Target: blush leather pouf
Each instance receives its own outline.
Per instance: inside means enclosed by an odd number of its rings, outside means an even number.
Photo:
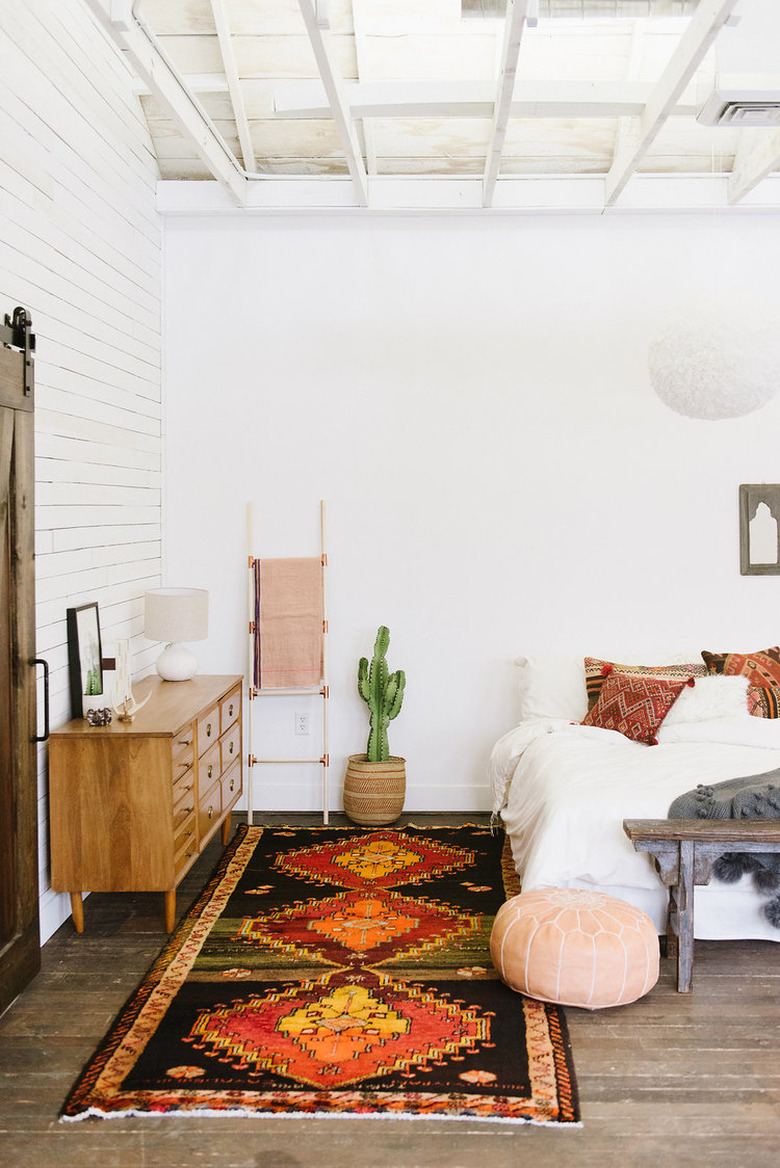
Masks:
[[[491,958],[503,981],[517,992],[546,1002],[596,1009],[626,1004],[644,996],[657,981],[659,972],[659,943],[656,928],[648,915],[623,900],[602,893],[573,889],[542,889],[519,894],[506,902],[497,913],[491,935]]]

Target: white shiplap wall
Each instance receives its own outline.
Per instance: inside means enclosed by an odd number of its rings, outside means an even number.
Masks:
[[[20,0],[0,6],[0,255],[0,312],[21,304],[31,312],[36,340],[36,547],[37,653],[50,664],[52,726],[69,718],[66,608],[98,601],[105,656],[118,638],[130,638],[136,675],[147,672],[155,649],[142,637],[142,594],[160,582],[162,449],[160,331],[161,229],[155,206],[156,165],[129,72],[81,0]],[[68,898],[50,891],[45,752],[39,762],[41,937],[47,938],[70,913]]]

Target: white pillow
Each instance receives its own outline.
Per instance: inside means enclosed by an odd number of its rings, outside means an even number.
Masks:
[[[585,681],[584,654],[541,654],[515,658],[520,672],[519,690],[521,705],[520,720],[543,718],[562,718],[579,724],[588,713],[588,701]],[[660,665],[699,660],[699,651],[690,654],[655,651],[651,652],[623,654],[598,658],[628,664]]]
[[[580,723],[587,713],[588,703],[585,681],[583,656],[544,654],[536,656],[522,657],[515,659],[520,671],[521,719],[560,718]]]
[[[687,686],[683,689],[664,719],[663,726],[668,726],[709,721],[715,719],[736,717],[747,713],[747,700],[748,678],[742,675],[709,675],[695,679],[694,687]]]

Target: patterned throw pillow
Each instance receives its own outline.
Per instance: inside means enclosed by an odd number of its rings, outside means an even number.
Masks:
[[[589,712],[597,702],[605,679],[615,672],[650,679],[682,680],[684,683],[689,677],[706,676],[707,668],[703,663],[676,663],[658,666],[616,664],[612,662],[586,657],[584,662]]]
[[[604,678],[599,697],[596,703],[586,716],[582,724],[617,731],[636,742],[652,745],[656,744],[656,735],[663,720],[685,686],[695,684],[692,676],[683,680],[655,679],[614,672]]]
[[[760,686],[748,685],[747,697],[748,711],[751,715],[766,718],[780,718],[780,687],[774,686]]]
[[[731,675],[738,674],[747,675],[750,686],[769,687],[780,686],[780,647],[776,646],[749,654],[729,653],[714,653],[702,650],[702,657],[709,672]]]

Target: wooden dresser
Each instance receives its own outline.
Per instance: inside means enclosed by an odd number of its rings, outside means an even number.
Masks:
[[[83,932],[82,891],[164,891],[166,928],[170,933],[175,921],[176,887],[221,824],[223,845],[229,839],[230,813],[242,791],[242,678],[238,676],[197,676],[189,681],[169,682],[147,677],[133,686],[138,702],[151,693],[150,699],[131,723],[114,720],[105,727],[92,727],[83,719],[74,720],[51,732],[49,752],[49,795],[51,830],[51,883],[54,891],[70,893],[75,928]]]

